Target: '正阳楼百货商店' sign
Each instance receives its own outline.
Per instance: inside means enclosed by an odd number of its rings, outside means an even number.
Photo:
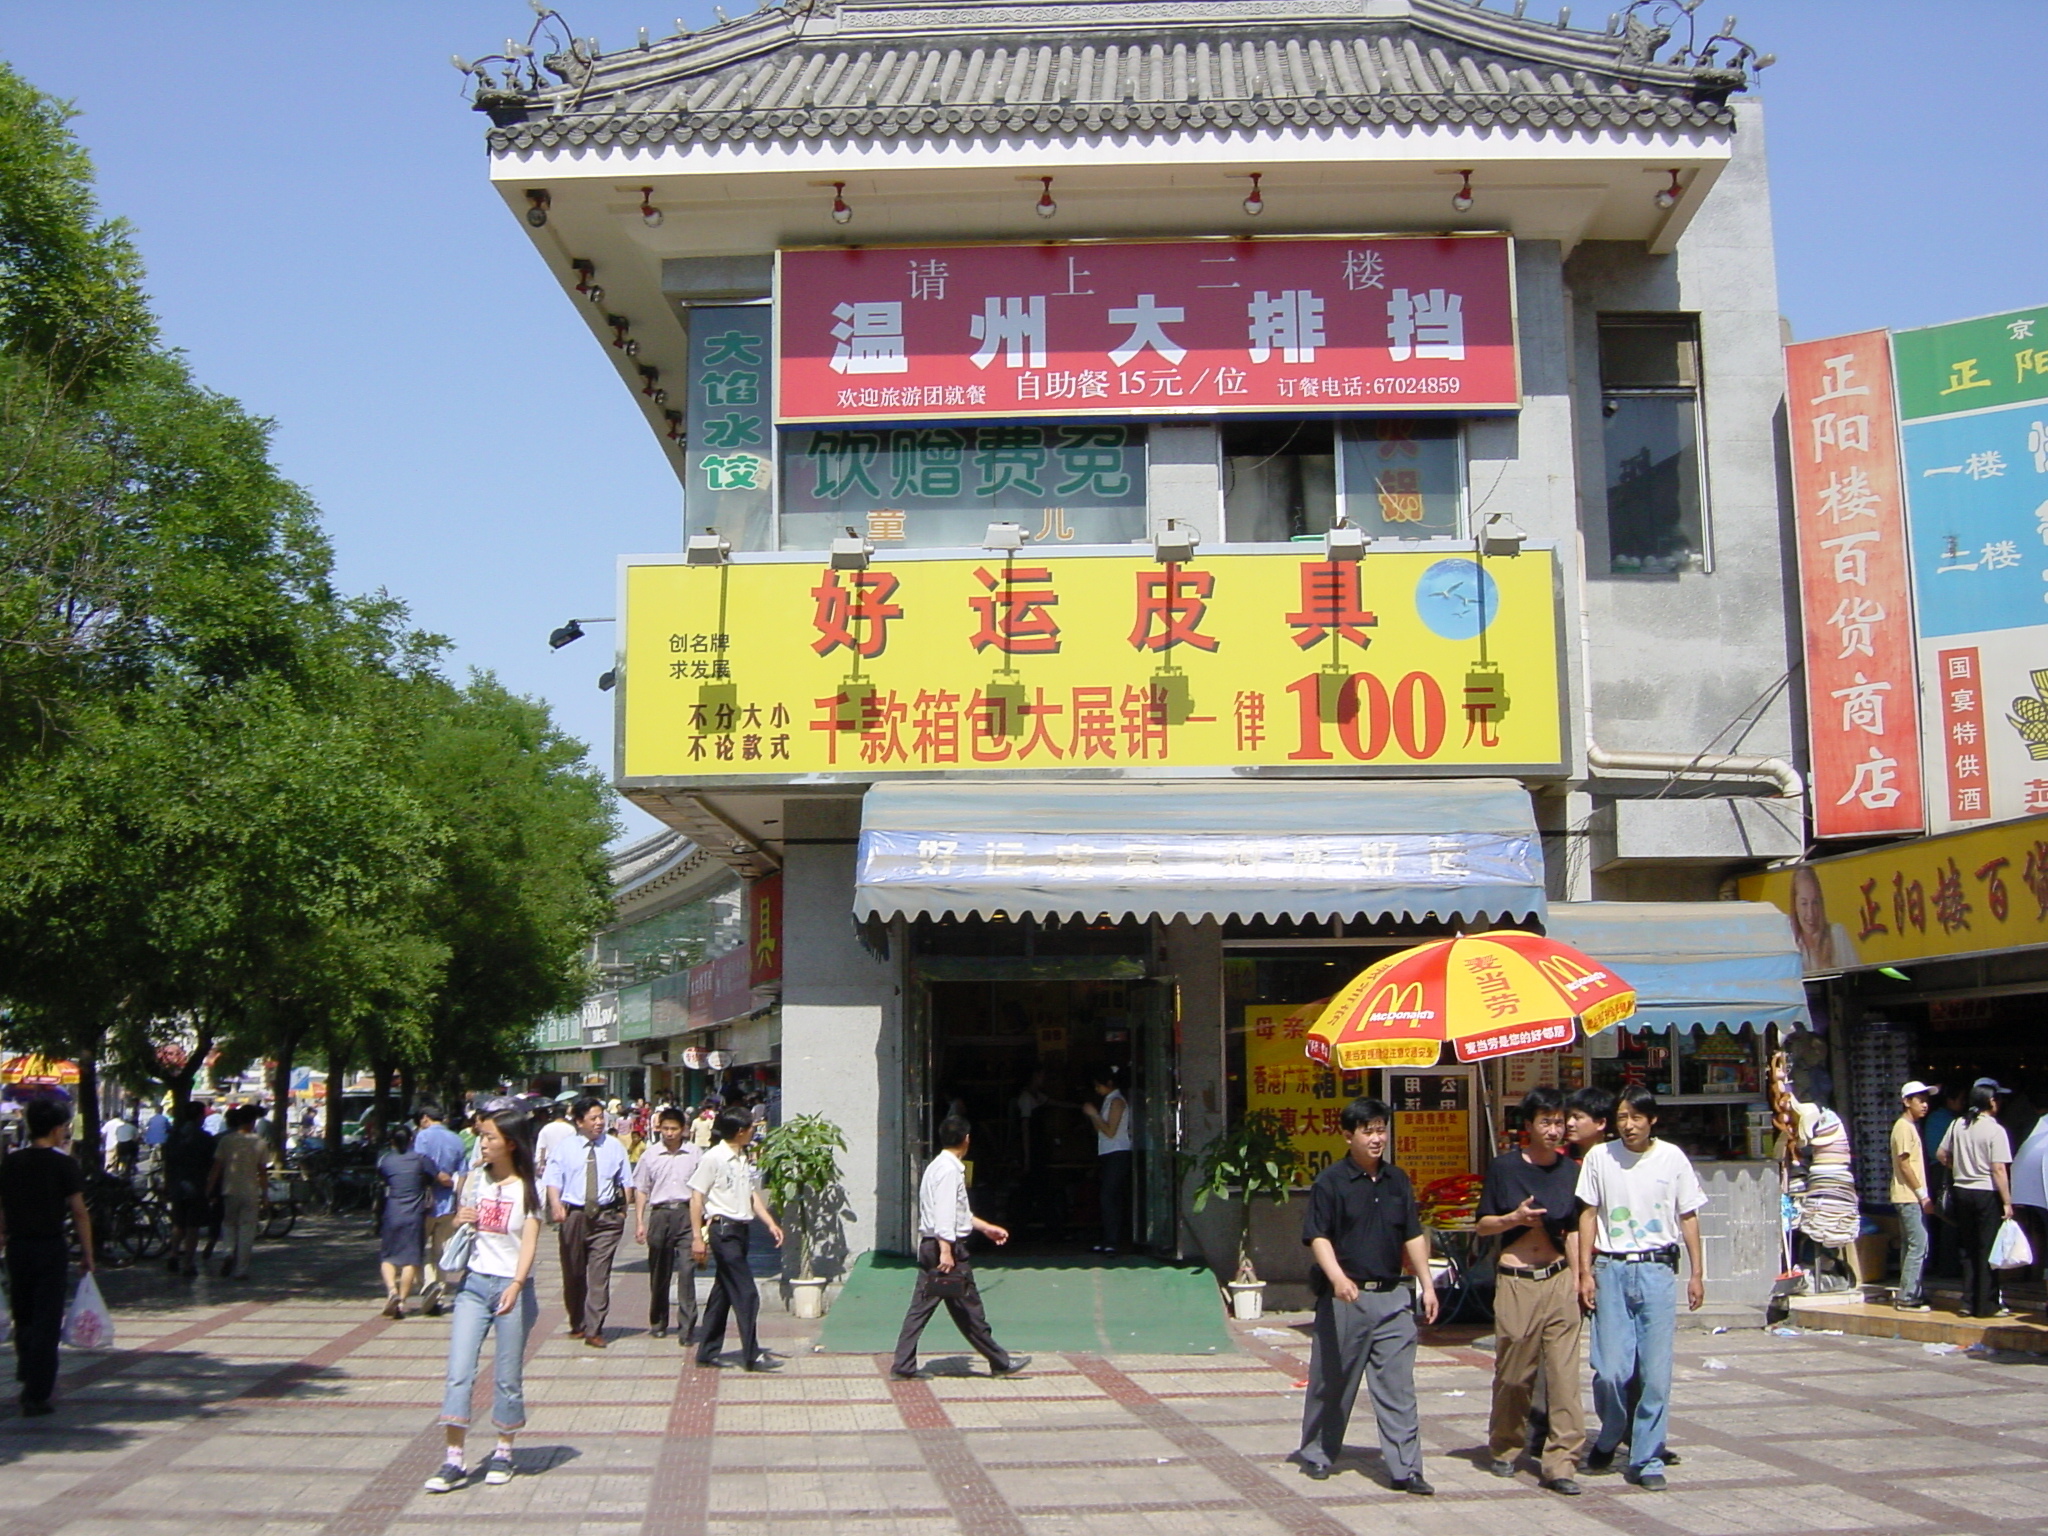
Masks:
[[[1506,236],[1414,236],[791,250],[780,252],[777,285],[777,420],[786,424],[1027,417],[1145,416],[1175,413],[1505,411],[1520,407],[1511,242]]]

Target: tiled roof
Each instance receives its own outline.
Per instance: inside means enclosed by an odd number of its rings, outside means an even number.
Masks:
[[[775,9],[699,34],[603,57],[585,79],[526,104],[527,118],[492,129],[493,151],[795,138],[873,139],[1436,125],[1558,132],[1611,129],[1676,132],[1729,126],[1725,97],[1743,76],[1642,61],[1622,34],[1576,32],[1449,0],[1153,0],[953,0],[952,4],[850,3],[802,17]]]

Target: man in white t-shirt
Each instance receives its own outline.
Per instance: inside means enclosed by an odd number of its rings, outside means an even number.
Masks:
[[[552,1118],[542,1125],[536,1136],[535,1153],[535,1175],[537,1180],[544,1176],[547,1165],[551,1158],[559,1154],[564,1144],[574,1140],[576,1133],[568,1118],[568,1106],[574,1102],[576,1097],[575,1093],[565,1093],[557,1098]]]
[[[704,1311],[696,1358],[698,1367],[715,1367],[724,1342],[728,1312],[737,1318],[744,1367],[750,1371],[772,1369],[759,1346],[756,1330],[759,1295],[748,1261],[752,1221],[757,1215],[767,1226],[778,1248],[784,1237],[761,1192],[758,1172],[745,1154],[756,1128],[746,1108],[723,1109],[715,1123],[716,1144],[707,1152],[689,1180],[693,1262],[700,1266],[710,1258],[716,1277]]]
[[[1659,1104],[1649,1089],[1631,1085],[1616,1096],[1614,1124],[1621,1140],[1594,1145],[1584,1156],[1576,1192],[1581,1205],[1577,1265],[1581,1301],[1591,1314],[1596,1338],[1594,1396],[1600,1427],[1583,1465],[1587,1473],[1607,1472],[1624,1438],[1642,1459],[1629,1464],[1628,1479],[1653,1492],[1666,1488],[1663,1457],[1675,1335],[1679,1248],[1682,1242],[1688,1263],[1687,1308],[1697,1311],[1705,1297],[1697,1214],[1708,1202],[1688,1158],[1677,1148],[1654,1137]],[[1631,1378],[1640,1375],[1640,1396],[1631,1415],[1628,1401]]]

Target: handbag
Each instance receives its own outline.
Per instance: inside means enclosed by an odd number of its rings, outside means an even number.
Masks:
[[[964,1297],[968,1278],[966,1271],[957,1265],[949,1271],[929,1270],[925,1275],[927,1294],[943,1300],[956,1300]]]
[[[464,1223],[457,1226],[445,1242],[435,1262],[437,1269],[444,1278],[468,1270],[473,1254],[477,1235],[474,1223]],[[463,1197],[458,1197],[458,1207],[462,1204],[474,1175],[464,1182]]]

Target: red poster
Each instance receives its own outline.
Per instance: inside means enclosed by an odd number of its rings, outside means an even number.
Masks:
[[[1178,241],[782,251],[777,286],[777,420],[786,423],[1278,412],[1400,413],[1511,410],[1520,406],[1510,239],[1500,236]]]
[[[771,986],[780,981],[782,973],[782,874],[778,871],[750,881],[746,886],[749,914],[749,987]]]
[[[1787,408],[1801,591],[1813,819],[1816,837],[1855,837],[1920,831],[1923,821],[1916,669],[1899,454],[1888,334],[1877,331],[1792,345],[1786,349]]]
[[[1942,754],[1946,769],[1949,819],[1956,821],[1987,820],[1992,816],[1985,762],[1987,752],[1980,657],[1977,647],[1938,651],[1936,659],[1942,732]]]

